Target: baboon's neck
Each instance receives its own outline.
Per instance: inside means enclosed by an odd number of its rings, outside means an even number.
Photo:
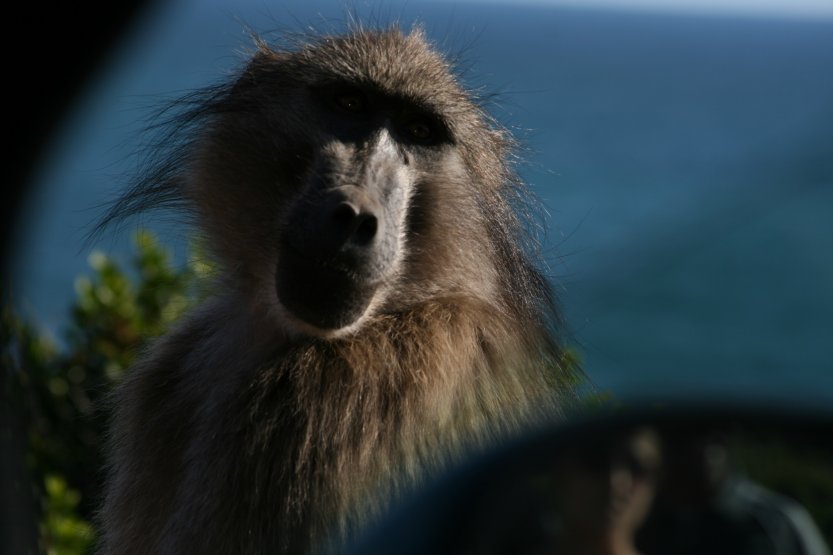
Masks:
[[[538,415],[550,391],[540,364],[540,352],[546,345],[544,332],[511,322],[482,304],[462,299],[427,302],[404,313],[375,316],[361,332],[338,340],[307,339],[286,341],[275,361],[257,370],[242,400],[249,422],[246,451],[253,453],[271,452],[272,457],[254,457],[250,463],[263,466],[278,457],[292,460],[293,476],[283,484],[296,514],[286,517],[306,520],[305,513],[319,517],[309,527],[325,526],[332,515],[372,514],[381,508],[378,501],[410,488],[428,472],[435,472],[465,452],[470,452],[523,425]],[[349,517],[340,526],[350,527]]]

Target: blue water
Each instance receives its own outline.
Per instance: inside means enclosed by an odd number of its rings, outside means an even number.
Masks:
[[[404,8],[389,2],[381,8],[356,8],[364,20],[420,19],[439,47],[460,57],[467,85],[498,93],[489,109],[520,136],[524,146],[521,173],[548,207],[546,246],[552,278],[590,378],[600,387],[626,397],[660,391],[693,391],[717,394],[751,391],[780,397],[833,400],[833,22],[728,19],[510,6],[409,2]],[[152,12],[112,58],[67,122],[42,167],[20,237],[14,296],[29,314],[58,336],[73,294],[73,278],[86,269],[87,252],[80,247],[89,224],[101,211],[95,207],[113,196],[130,169],[144,119],[162,96],[214,82],[238,66],[248,42],[241,21],[259,30],[340,27],[345,11],[330,4],[179,1]],[[126,260],[127,233],[102,238],[97,247]],[[160,230],[182,258],[181,230],[149,218],[140,222]]]

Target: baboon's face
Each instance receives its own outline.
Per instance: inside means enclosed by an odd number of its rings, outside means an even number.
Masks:
[[[363,75],[352,75],[324,67],[323,60],[337,68],[340,60],[330,58],[321,46],[304,57],[297,53],[261,61],[237,86],[243,113],[233,110],[214,129],[202,160],[206,178],[195,193],[207,225],[224,256],[247,281],[258,301],[273,305],[293,330],[325,337],[355,330],[366,317],[380,311],[401,309],[404,303],[462,287],[481,290],[490,288],[489,255],[477,188],[467,169],[456,128],[462,126],[430,96],[404,87],[410,78],[430,87],[425,75],[408,75],[409,66],[398,67],[400,84],[385,81],[351,56],[342,61]],[[375,55],[389,57],[407,55],[407,38],[393,51]],[[415,56],[429,56],[422,41]],[[439,63],[431,53],[429,63]]]
[[[408,227],[417,180],[430,158],[438,158],[450,145],[448,132],[439,116],[412,103],[370,87],[360,87],[347,83],[330,83],[309,89],[307,99],[317,120],[318,147],[313,149],[311,163],[294,196],[288,201],[285,224],[280,235],[280,256],[276,277],[277,300],[296,318],[308,325],[324,330],[339,330],[357,323],[364,314],[383,303],[402,269],[410,232]]]

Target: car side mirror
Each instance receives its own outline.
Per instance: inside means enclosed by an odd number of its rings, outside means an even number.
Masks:
[[[833,412],[821,410],[727,404],[690,403],[610,408],[587,412],[547,427],[461,465],[405,503],[347,553],[378,554],[588,554],[731,554],[760,553],[830,555],[829,545],[833,542]]]

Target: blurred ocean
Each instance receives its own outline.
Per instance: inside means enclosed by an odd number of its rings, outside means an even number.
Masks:
[[[498,93],[489,106],[495,117],[514,129],[526,146],[520,171],[548,207],[546,245],[552,277],[589,376],[600,387],[626,397],[674,390],[722,395],[748,391],[771,396],[833,401],[833,20],[816,21],[679,16],[506,5],[436,4],[412,1],[404,8],[355,8],[365,21],[420,20],[441,49],[459,56],[467,85]],[[259,31],[340,28],[346,12],[334,3],[179,1],[158,6],[114,55],[65,124],[39,174],[20,234],[13,294],[25,312],[59,337],[73,294],[73,279],[88,268],[82,241],[101,208],[124,182],[146,118],[162,99],[218,80],[238,66],[249,44],[244,23]],[[138,223],[159,231],[183,259],[182,230],[168,222],[147,218]],[[129,232],[105,237],[95,246],[126,261]]]

